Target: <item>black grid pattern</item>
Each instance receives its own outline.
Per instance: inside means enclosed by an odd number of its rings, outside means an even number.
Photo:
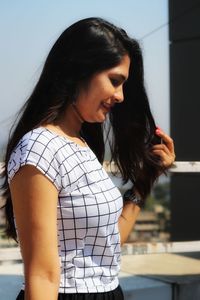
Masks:
[[[120,239],[118,229],[118,219],[121,213],[122,207],[122,198],[120,193],[106,173],[97,159],[95,155],[89,147],[82,147],[67,138],[59,136],[45,128],[40,127],[26,134],[21,140],[11,155],[8,167],[8,175],[10,181],[21,166],[28,164],[34,165],[54,183],[59,192],[57,211],[57,222],[59,246],[59,252],[61,264],[61,279],[59,292],[64,293],[85,293],[104,292],[114,290],[118,285],[118,277],[120,258]]]

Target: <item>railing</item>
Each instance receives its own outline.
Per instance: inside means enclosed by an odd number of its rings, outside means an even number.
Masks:
[[[195,241],[187,242],[189,241],[185,242],[169,242],[163,243],[159,242],[153,243],[129,243],[125,244],[122,248],[122,255],[139,254],[152,254],[171,253],[175,253],[200,252],[200,241]]]
[[[199,173],[200,171],[200,161],[176,161],[173,165],[169,170],[169,172],[176,173]],[[111,165],[108,161],[104,161],[103,167],[104,165],[104,167],[108,173],[112,172],[116,172],[117,170],[116,166],[114,162],[111,162]]]
[[[175,173],[199,173],[200,171],[200,162],[198,161],[188,161],[190,162],[184,161],[177,161],[179,162],[175,162],[173,165],[169,170],[170,172]]]

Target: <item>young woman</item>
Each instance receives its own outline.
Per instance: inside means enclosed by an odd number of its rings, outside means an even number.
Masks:
[[[125,31],[100,18],[88,18],[75,23],[63,32],[49,53],[39,80],[32,94],[22,109],[21,114],[9,140],[5,160],[5,169],[4,196],[6,200],[7,235],[19,241],[24,264],[25,283],[17,299],[35,300],[76,299],[123,299],[123,294],[119,286],[118,277],[120,258],[120,245],[125,242],[135,222],[140,209],[156,178],[172,164],[175,156],[172,139],[156,127],[150,109],[143,82],[143,66],[140,48],[136,41],[127,36]],[[131,181],[134,185],[122,198],[120,193],[101,166],[104,158],[105,138],[102,127],[108,115],[113,136],[110,142],[112,158],[116,163],[122,175],[124,182]],[[156,136],[162,139],[163,143],[155,144]]]

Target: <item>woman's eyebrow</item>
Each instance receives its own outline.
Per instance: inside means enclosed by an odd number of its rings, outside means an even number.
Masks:
[[[117,77],[122,81],[124,82],[125,81],[129,78],[122,74],[112,74],[112,75]]]

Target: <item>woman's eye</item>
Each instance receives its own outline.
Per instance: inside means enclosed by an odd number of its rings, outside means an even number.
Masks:
[[[121,84],[120,83],[119,80],[112,78],[110,80],[113,86],[117,86]]]

